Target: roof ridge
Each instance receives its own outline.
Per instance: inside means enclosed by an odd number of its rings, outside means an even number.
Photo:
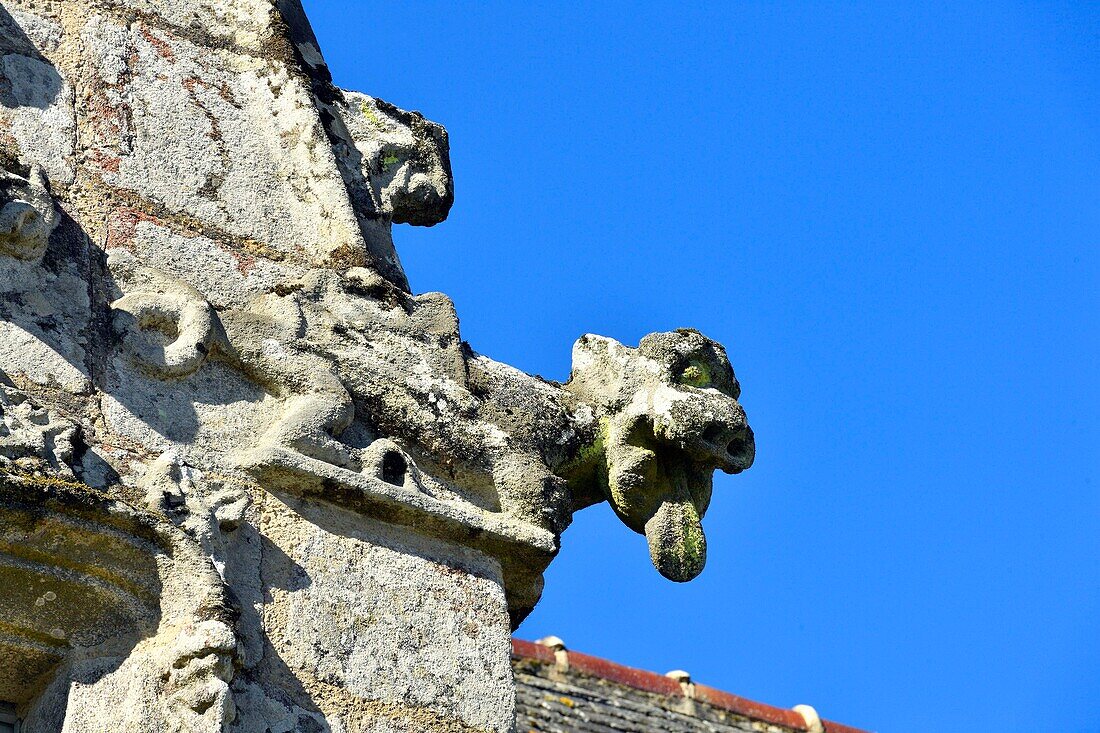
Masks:
[[[799,710],[781,708],[752,700],[704,685],[694,683],[686,674],[678,671],[674,677],[631,667],[590,655],[567,650],[562,642],[555,637],[549,637],[542,643],[512,638],[512,658],[533,660],[541,663],[557,665],[560,669],[595,677],[649,693],[673,697],[684,697],[753,719],[809,733],[813,733],[813,726],[801,710],[809,706],[799,706]],[[870,733],[865,730],[822,719],[820,723],[823,733]]]

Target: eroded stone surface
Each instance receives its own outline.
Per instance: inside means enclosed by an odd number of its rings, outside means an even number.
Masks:
[[[499,563],[482,554],[433,539],[421,537],[325,504],[288,498],[285,502],[268,499],[261,530],[265,541],[260,574],[272,600],[264,605],[263,622],[270,644],[258,674],[277,678],[283,664],[297,677],[311,678],[361,699],[434,711],[478,729],[508,731],[513,700],[509,656],[508,617]],[[323,713],[348,725],[360,717],[335,705]]]
[[[300,6],[291,0],[101,0],[90,2],[0,0],[0,567],[13,591],[0,595],[0,647],[12,661],[0,683],[0,697],[18,704],[26,733],[69,731],[508,731],[513,722],[508,633],[538,602],[544,572],[574,511],[607,500],[629,528],[646,535],[655,567],[675,581],[695,577],[706,559],[701,519],[710,501],[712,470],[740,471],[752,464],[754,445],[723,347],[691,330],[652,334],[635,349],[595,335],[577,341],[569,383],[546,382],[476,353],[463,341],[454,304],[442,293],[413,294],[393,247],[392,223],[430,226],[445,220],[454,198],[446,132],[440,125],[372,97],[334,87]]]

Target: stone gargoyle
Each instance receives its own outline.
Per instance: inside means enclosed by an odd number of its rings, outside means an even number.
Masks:
[[[646,536],[653,564],[668,579],[687,582],[704,569],[706,546],[701,521],[710,501],[713,470],[737,473],[752,465],[755,441],[738,400],[740,389],[723,347],[694,330],[650,334],[635,349],[600,336],[586,335],[574,345],[572,376],[564,385],[540,379],[477,354],[462,342],[453,303],[441,293],[411,295],[402,278],[393,281],[366,267],[306,269],[247,300],[199,289],[136,261],[126,252],[115,252],[110,267],[124,294],[114,304],[116,329],[132,364],[152,378],[171,380],[188,378],[209,361],[230,366],[284,401],[280,418],[236,452],[235,463],[263,484],[361,504],[392,521],[408,522],[450,538],[499,538],[517,556],[535,546],[544,559],[504,564],[506,575],[544,568],[575,511],[606,500],[629,528]],[[453,199],[444,133],[417,115],[401,135],[390,133],[383,155],[390,172],[381,183],[374,177],[371,201],[382,202],[391,220],[430,223],[443,220]],[[510,583],[510,607],[517,622],[532,608],[541,590],[540,577]],[[355,100],[376,121],[379,108]]]
[[[390,730],[509,731],[514,723],[509,632],[536,606],[546,570],[575,511],[605,500],[629,528],[646,536],[652,562],[665,577],[684,582],[701,572],[707,552],[701,522],[710,501],[713,470],[736,473],[752,465],[755,447],[724,348],[692,329],[650,334],[634,347],[591,334],[576,341],[569,381],[550,382],[480,355],[463,341],[454,303],[442,293],[413,293],[394,247],[392,224],[431,226],[446,220],[454,197],[447,132],[420,114],[335,86],[298,0],[141,0],[98,3],[0,2],[0,661],[0,702],[14,706],[26,733],[126,729],[136,733]]]
[[[134,243],[108,248],[107,266],[115,296],[111,306],[117,343],[137,372],[156,382],[189,380],[208,363],[220,363],[257,385],[281,404],[280,415],[251,440],[233,447],[233,465],[270,486],[330,495],[343,492],[341,502],[365,502],[388,519],[423,526],[445,537],[504,543],[530,580],[527,592],[510,591],[514,618],[523,618],[542,591],[540,575],[575,511],[606,500],[629,528],[646,536],[653,565],[667,578],[686,582],[702,570],[707,552],[700,522],[709,504],[713,469],[736,473],[752,465],[755,441],[738,400],[740,389],[723,347],[694,330],[650,334],[635,348],[589,334],[574,345],[572,376],[564,385],[533,377],[477,354],[462,341],[453,302],[440,293],[411,294],[388,234],[391,222],[430,226],[445,220],[454,198],[446,133],[441,126],[366,95],[341,91],[320,102],[336,162],[364,231],[381,235],[367,238],[367,257],[295,264],[274,258],[261,288],[244,276],[240,264],[219,274],[214,260],[204,264],[205,283],[187,274],[183,259],[164,270]],[[40,260],[58,220],[46,180],[38,168],[11,163],[0,174],[0,253],[21,261]],[[156,218],[136,213],[134,230]]]

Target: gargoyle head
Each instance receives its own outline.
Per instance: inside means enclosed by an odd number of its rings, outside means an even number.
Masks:
[[[44,175],[37,167],[30,169],[29,176],[24,177],[12,171],[5,165],[0,170],[0,253],[23,260],[37,260],[44,254],[50,236],[57,223],[57,216],[52,196],[48,191]]]
[[[377,200],[375,205],[396,224],[406,223],[418,226],[432,226],[445,220],[454,201],[453,179],[450,168],[448,135],[443,127],[426,119],[418,112],[406,111],[384,101],[360,93],[344,92],[349,108],[345,121],[362,158],[360,166]]]
[[[628,527],[646,536],[654,566],[668,579],[683,582],[698,576],[705,564],[706,546],[701,520],[711,499],[713,469],[736,474],[752,465],[755,452],[754,438],[738,399],[741,391],[723,347],[693,329],[647,335],[635,350],[608,338],[586,335],[573,348],[573,371],[566,388],[592,409],[599,422],[599,435],[565,473],[581,505],[605,499]]]

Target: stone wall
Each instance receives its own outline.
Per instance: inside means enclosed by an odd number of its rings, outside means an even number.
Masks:
[[[690,329],[651,334],[634,347],[592,334],[577,339],[569,382],[551,383],[490,359],[464,343],[455,306],[443,293],[414,293],[393,247],[392,225],[434,226],[446,218],[454,198],[447,132],[420,114],[335,86],[298,0],[0,0],[0,698],[22,721],[22,733],[214,733],[507,732],[515,722],[509,635],[540,598],[544,574],[575,511],[607,500],[629,530],[645,535],[654,567],[672,581],[688,581],[704,569],[707,549],[702,525],[715,469],[735,474],[751,466],[756,443],[738,399],[741,389],[723,346]]]

